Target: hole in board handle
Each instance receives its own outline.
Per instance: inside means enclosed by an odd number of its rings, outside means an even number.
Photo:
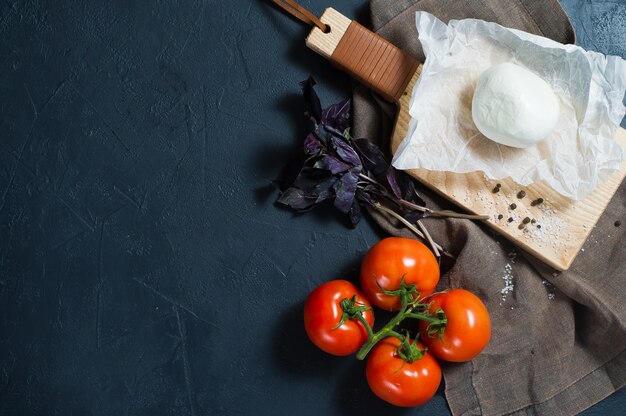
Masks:
[[[322,32],[326,34],[327,34],[331,32],[331,26],[327,24],[326,23],[326,27],[324,31]]]

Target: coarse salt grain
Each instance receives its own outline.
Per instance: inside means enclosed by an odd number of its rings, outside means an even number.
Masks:
[[[514,288],[513,280],[514,280],[513,272],[511,264],[507,263],[504,269],[504,275],[501,277],[504,282],[504,286],[501,290],[501,300],[506,302],[508,294],[513,292]]]

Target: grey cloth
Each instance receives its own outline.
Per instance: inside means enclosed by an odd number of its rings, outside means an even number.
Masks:
[[[513,414],[570,415],[581,411],[608,396],[626,383],[626,247],[623,243],[626,236],[626,224],[618,228],[613,223],[624,216],[626,203],[626,185],[622,185],[598,223],[575,262],[567,272],[557,273],[529,255],[523,253],[482,225],[464,220],[424,219],[435,240],[442,243],[455,257],[445,267],[439,288],[465,288],[478,294],[486,303],[492,319],[492,338],[486,349],[473,361],[459,364],[447,363],[443,365],[447,400],[454,415],[490,415]],[[370,5],[374,30],[418,59],[424,59],[415,28],[414,15],[417,10],[429,11],[444,21],[472,17],[496,22],[508,27],[546,36],[563,43],[573,43],[575,39],[571,24],[557,0],[449,0],[395,1],[371,0]],[[354,137],[366,137],[387,147],[396,107],[383,103],[362,87],[356,87],[354,94]],[[411,233],[376,212],[371,215],[389,234],[413,238]],[[449,204],[421,186],[422,194],[430,206],[450,208]],[[513,291],[502,293],[507,283],[513,284]]]

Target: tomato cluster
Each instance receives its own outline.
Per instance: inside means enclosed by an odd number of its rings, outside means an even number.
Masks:
[[[417,240],[391,237],[384,239],[371,248],[363,259],[360,276],[360,285],[363,292],[347,280],[334,280],[321,285],[309,295],[304,308],[304,322],[307,335],[314,344],[327,353],[340,356],[356,353],[359,360],[367,357],[366,376],[371,390],[380,398],[397,406],[419,406],[432,398],[440,385],[442,374],[437,358],[446,361],[461,362],[471,360],[483,350],[489,341],[491,330],[489,314],[483,302],[471,292],[459,288],[433,294],[440,277],[438,262],[430,250]],[[397,315],[377,332],[373,332],[374,314],[371,303],[385,310],[398,311]],[[417,319],[419,332],[415,339],[411,339],[409,333],[403,334],[395,330],[404,319]]]

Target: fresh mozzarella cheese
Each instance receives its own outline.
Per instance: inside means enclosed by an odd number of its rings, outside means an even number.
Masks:
[[[556,125],[559,118],[560,110],[559,101],[549,85],[542,79],[532,72],[520,66],[510,63],[503,63],[491,67],[480,76],[472,99],[472,118],[479,131],[488,138],[498,143],[518,148],[524,148],[532,146],[546,138],[552,131]]]

